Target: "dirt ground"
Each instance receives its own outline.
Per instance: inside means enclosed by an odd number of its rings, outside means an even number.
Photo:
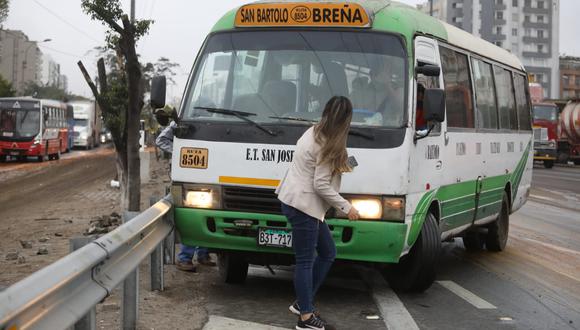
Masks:
[[[78,156],[40,164],[32,162],[0,164],[0,289],[7,287],[68,254],[69,250],[69,239],[82,236],[90,226],[90,222],[103,217],[109,218],[119,212],[119,190],[109,186],[115,175],[114,151],[109,148],[101,148],[91,152],[83,152]],[[200,329],[208,318],[202,307],[204,282],[211,281],[216,270],[212,268],[200,268],[198,273],[186,273],[176,270],[174,266],[165,266],[166,290],[162,292],[149,292],[148,265],[146,260],[140,267],[140,294],[139,329]],[[142,210],[148,207],[150,196],[163,196],[169,181],[167,160],[157,160],[152,152],[150,169],[151,181],[142,185]],[[101,329],[118,328],[121,315],[119,289],[97,306],[97,327]]]

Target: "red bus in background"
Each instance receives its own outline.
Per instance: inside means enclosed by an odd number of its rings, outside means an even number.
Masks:
[[[67,120],[70,110],[65,103],[57,101],[22,97],[24,98],[0,98],[0,161],[4,161],[9,157],[14,157],[20,160],[24,160],[28,157],[35,157],[40,161],[60,158],[60,154],[70,149],[69,142],[70,129]]]

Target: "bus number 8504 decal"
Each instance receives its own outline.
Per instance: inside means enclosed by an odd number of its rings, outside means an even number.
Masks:
[[[208,149],[198,148],[187,148],[183,147],[185,148],[181,148],[180,155],[180,167],[184,168],[188,168],[207,169],[208,163]]]

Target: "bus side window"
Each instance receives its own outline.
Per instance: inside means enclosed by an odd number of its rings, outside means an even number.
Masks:
[[[491,129],[498,129],[498,119],[496,99],[496,93],[492,71],[492,65],[477,59],[472,58],[474,80],[475,84],[476,98],[476,106],[478,117],[478,128]]]
[[[448,127],[465,128],[475,128],[474,111],[472,101],[472,90],[467,56],[452,50],[444,47],[440,47],[441,61],[443,71],[444,87],[446,94],[446,99],[447,123]]]
[[[514,74],[513,77],[515,89],[516,103],[518,115],[519,130],[531,131],[531,123],[530,108],[526,93],[525,87],[527,84],[526,78],[522,75],[518,74]]]
[[[498,97],[498,105],[500,124],[500,129],[517,130],[518,128],[515,100],[513,90],[514,92],[510,71],[494,66],[495,80]]]

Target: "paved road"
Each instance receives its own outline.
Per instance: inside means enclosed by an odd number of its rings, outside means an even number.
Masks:
[[[572,192],[580,195],[580,166],[556,166],[551,169],[546,169],[539,166],[535,166],[533,172],[533,178],[532,187],[537,188],[553,190],[565,192]]]
[[[580,167],[556,167],[550,170],[537,167],[534,171],[532,198],[523,208],[511,216],[510,236],[506,251],[499,253],[482,252],[466,253],[460,238],[444,244],[437,282],[424,294],[394,293],[376,271],[366,266],[338,265],[321,291],[318,303],[325,317],[340,329],[580,329],[580,209]],[[295,320],[286,310],[293,294],[290,270],[278,270],[275,276],[265,269],[253,268],[245,286],[232,286],[214,282],[206,308],[210,316],[206,329],[236,329],[241,327],[238,319],[253,323],[244,324],[246,329],[272,329],[263,325],[292,328]],[[367,319],[378,315],[382,317],[378,320]]]

